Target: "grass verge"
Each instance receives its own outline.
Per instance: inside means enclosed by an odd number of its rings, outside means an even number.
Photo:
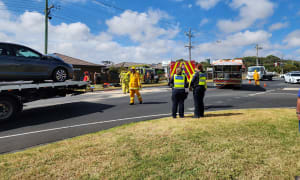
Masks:
[[[261,110],[246,110],[213,112],[207,113],[206,117],[201,119],[175,119],[167,118],[127,125],[96,133],[74,138],[12,154],[0,155],[0,179],[145,179],[264,179],[290,179],[300,174],[300,136],[298,130],[298,121],[295,116],[295,109],[263,109]]]

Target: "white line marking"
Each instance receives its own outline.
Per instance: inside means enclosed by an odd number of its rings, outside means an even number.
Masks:
[[[111,123],[112,122],[123,121],[135,119],[140,119],[144,118],[155,117],[169,116],[172,114],[160,114],[156,115],[152,115],[136,117],[127,118],[112,120],[97,122],[82,124],[75,125],[62,127],[57,128],[47,129],[36,131],[29,132],[17,134],[4,136],[0,137],[0,139],[4,139],[14,137],[27,135],[41,133],[46,132],[59,130],[72,128],[79,127],[94,125],[99,124]]]
[[[293,95],[294,96],[298,94],[293,93],[270,93],[268,94],[279,95]]]
[[[298,88],[283,88],[283,90],[290,91],[298,91],[300,89]]]
[[[249,94],[249,96],[253,96],[265,94],[268,92],[259,92],[261,93]]]

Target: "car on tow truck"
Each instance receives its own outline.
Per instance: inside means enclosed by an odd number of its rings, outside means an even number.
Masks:
[[[18,81],[22,80],[27,81],[34,81],[38,82],[46,80],[52,80],[56,82],[63,82],[69,79],[73,79],[73,68],[71,64],[66,63],[58,57],[54,55],[44,55],[28,47],[22,45],[14,44],[10,43],[0,42],[0,81]]]

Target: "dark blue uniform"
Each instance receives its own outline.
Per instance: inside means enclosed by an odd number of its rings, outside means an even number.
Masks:
[[[184,101],[187,97],[187,93],[185,92],[185,88],[188,88],[188,81],[186,76],[184,76],[184,88],[178,89],[179,88],[174,88],[174,75],[171,79],[170,83],[172,87],[172,117],[176,119],[178,107],[179,105],[179,115],[182,119],[184,116]]]
[[[191,82],[190,86],[193,90],[194,104],[194,117],[197,118],[204,117],[204,100],[205,92],[207,87],[205,81],[205,85],[199,85],[200,77],[200,73],[202,76],[206,76],[206,74],[198,72],[196,72],[193,77]]]

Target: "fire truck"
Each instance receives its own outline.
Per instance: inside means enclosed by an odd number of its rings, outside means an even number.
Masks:
[[[185,74],[190,82],[192,78],[194,73],[195,73],[196,62],[194,60],[190,61],[180,60],[178,61],[171,61],[169,66],[170,68],[168,73],[169,75],[169,80],[173,77],[176,72],[176,69],[179,67],[181,67],[183,71],[183,74]]]

